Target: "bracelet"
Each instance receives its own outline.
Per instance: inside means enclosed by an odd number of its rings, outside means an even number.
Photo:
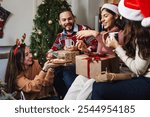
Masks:
[[[112,73],[111,72],[111,77],[110,81],[113,81],[116,76],[116,74]]]
[[[41,70],[46,73],[47,71],[43,69]]]

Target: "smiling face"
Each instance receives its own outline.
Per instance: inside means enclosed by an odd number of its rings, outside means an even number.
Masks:
[[[115,16],[110,13],[105,9],[103,9],[101,13],[101,22],[104,27],[104,29],[106,29],[108,31],[112,29],[115,25],[115,21],[118,17],[116,14]]]
[[[67,31],[72,31],[74,24],[75,20],[73,15],[70,11],[67,11],[60,13],[59,18],[59,23],[62,27],[64,29]]]
[[[27,67],[33,64],[33,60],[32,55],[30,52],[29,46],[28,48],[26,45],[25,50],[25,54],[24,63],[25,67]]]

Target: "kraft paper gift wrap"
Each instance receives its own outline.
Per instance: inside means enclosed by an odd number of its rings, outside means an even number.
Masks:
[[[76,58],[76,74],[82,75],[89,78],[94,78],[99,74],[107,70],[109,72],[115,72],[113,73],[119,72],[119,65],[115,63],[117,58],[115,57],[117,56],[112,55],[108,55],[104,57],[93,57],[83,54],[85,55],[77,55]]]
[[[71,63],[75,63],[75,56],[78,55],[79,55],[79,51],[71,51],[63,50],[59,50],[54,52],[57,53],[59,58],[62,58],[66,60],[67,61],[71,61]]]

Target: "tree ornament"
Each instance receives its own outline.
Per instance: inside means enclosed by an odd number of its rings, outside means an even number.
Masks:
[[[34,55],[34,57],[37,57],[37,52],[35,52]]]
[[[46,59],[42,57],[42,60],[44,60]]]
[[[42,31],[40,30],[38,30],[38,34],[41,35],[42,33]]]
[[[51,19],[50,21],[49,19],[48,24],[52,24],[53,23]]]

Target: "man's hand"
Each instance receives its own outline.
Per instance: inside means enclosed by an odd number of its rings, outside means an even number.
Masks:
[[[80,50],[84,52],[88,52],[87,46],[86,45],[82,40],[78,40],[76,44],[76,45],[79,51]]]
[[[47,60],[50,60],[54,58],[53,54],[49,52],[47,52],[46,57]]]

